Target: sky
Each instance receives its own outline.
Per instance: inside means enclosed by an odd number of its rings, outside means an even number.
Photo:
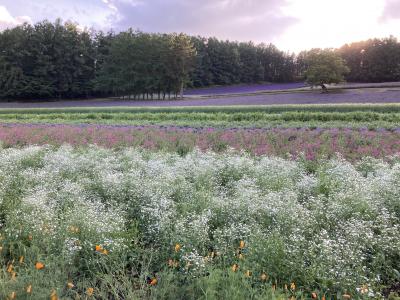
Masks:
[[[339,47],[346,43],[354,42],[376,37],[400,36],[400,0],[34,0],[0,0],[0,31],[26,22],[33,23],[46,19],[52,21],[59,17],[66,21],[74,21],[84,27],[107,31],[111,29],[115,31],[125,30],[130,27],[148,32],[182,32],[193,35],[214,36],[221,39],[273,43],[282,50],[294,52],[314,48]]]

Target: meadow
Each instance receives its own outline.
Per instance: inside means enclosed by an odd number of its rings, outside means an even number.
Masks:
[[[93,108],[0,110],[0,299],[347,299],[399,299],[400,225],[400,105],[387,105],[330,105],[245,107],[137,108]]]
[[[0,294],[2,298],[15,294],[18,298],[47,299],[53,294],[61,298],[130,299],[140,298],[157,299],[277,299],[298,298],[339,299],[376,297],[389,292],[392,284],[398,279],[400,208],[398,198],[400,182],[400,160],[394,159],[390,162],[365,158],[354,165],[340,158],[323,161],[311,174],[302,160],[288,160],[270,157],[254,157],[229,153],[219,154],[194,151],[183,157],[176,154],[156,153],[130,148],[107,150],[93,146],[76,150],[72,147],[30,146],[23,148],[0,149],[1,199],[1,253]]]

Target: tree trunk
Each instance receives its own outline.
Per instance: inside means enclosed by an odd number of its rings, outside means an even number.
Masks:
[[[322,93],[327,93],[328,91],[328,90],[324,83],[321,82],[320,85],[322,89]]]

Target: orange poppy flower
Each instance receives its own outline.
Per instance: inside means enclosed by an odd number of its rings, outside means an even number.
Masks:
[[[322,300],[326,300],[326,298],[324,294],[321,299]]]
[[[28,285],[26,288],[26,293],[31,294],[32,292],[32,285]]]
[[[231,268],[233,272],[237,272],[237,271],[239,268],[240,267],[236,264],[234,264]]]
[[[179,252],[181,249],[181,245],[178,243],[177,243],[174,248],[175,250],[175,252]]]
[[[10,273],[13,271],[13,267],[12,263],[10,263],[7,268],[7,272]]]
[[[247,277],[251,277],[252,276],[252,272],[249,270],[248,269],[245,273],[246,278]]]
[[[96,251],[99,252],[103,251],[103,250],[102,246],[98,245],[96,245],[95,248]]]
[[[245,248],[246,245],[244,241],[242,240],[241,242],[240,240],[239,247],[241,249]]]
[[[292,290],[295,290],[296,286],[294,282],[292,282],[290,286],[291,291]]]
[[[74,285],[70,280],[67,284],[68,289],[72,289],[74,286]]]
[[[88,296],[92,296],[94,292],[94,290],[91,286],[90,288],[87,288],[86,293]]]
[[[58,300],[57,292],[54,290],[53,289],[50,295],[50,300]]]
[[[311,295],[312,299],[317,299],[317,295],[314,291]]]
[[[238,257],[239,259],[243,260],[244,258],[244,256],[241,252]]]
[[[20,256],[19,261],[19,262],[21,265],[24,261],[24,256]]]
[[[35,267],[37,270],[41,270],[46,266],[44,264],[40,262],[36,262]]]
[[[158,281],[156,278],[153,278],[150,283],[151,286],[153,286],[157,285]]]

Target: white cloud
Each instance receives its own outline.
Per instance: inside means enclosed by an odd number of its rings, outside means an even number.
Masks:
[[[0,31],[1,31],[5,29],[14,27],[20,25],[24,23],[32,23],[31,17],[27,16],[20,16],[14,17],[10,14],[5,6],[0,6]]]

